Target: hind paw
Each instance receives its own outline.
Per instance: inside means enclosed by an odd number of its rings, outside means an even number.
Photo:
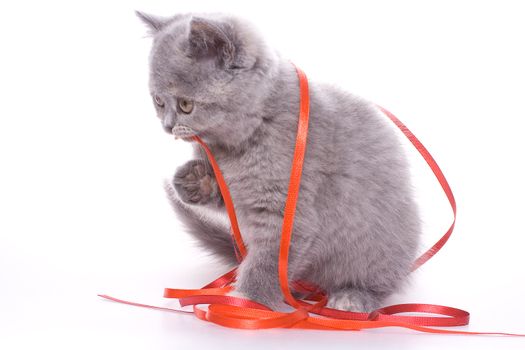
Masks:
[[[343,290],[337,291],[330,294],[327,306],[330,308],[348,311],[359,312],[370,312],[380,307],[381,301],[379,297],[373,293],[355,289],[345,289]]]

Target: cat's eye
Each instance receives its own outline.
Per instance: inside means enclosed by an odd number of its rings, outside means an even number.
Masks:
[[[194,106],[193,102],[185,99],[179,99],[178,104],[181,111],[186,114],[190,114],[192,111]]]
[[[163,106],[164,108],[164,103],[161,98],[157,95],[155,95],[154,98],[154,100],[157,105],[158,106],[162,108]]]

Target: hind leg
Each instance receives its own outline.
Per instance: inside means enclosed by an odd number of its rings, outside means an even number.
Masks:
[[[328,307],[341,310],[357,312],[370,312],[380,307],[383,301],[386,297],[384,293],[378,293],[373,291],[357,289],[357,288],[348,287],[343,289],[338,290],[329,294]]]

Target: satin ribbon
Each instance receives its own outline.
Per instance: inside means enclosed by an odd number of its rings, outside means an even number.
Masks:
[[[294,218],[300,184],[308,133],[309,103],[308,81],[303,71],[296,67],[299,83],[300,96],[299,117],[295,146],[282,227],[279,255],[279,282],[286,302],[296,310],[289,312],[277,312],[251,300],[227,295],[232,289],[232,284],[235,280],[235,268],[200,289],[165,289],[164,297],[178,299],[182,306],[193,306],[193,313],[200,319],[227,327],[243,329],[292,328],[328,330],[359,330],[371,328],[400,327],[428,333],[483,335],[525,336],[525,334],[518,334],[495,332],[473,332],[457,330],[429,328],[429,326],[449,327],[468,325],[470,316],[467,311],[447,306],[427,304],[401,304],[384,307],[369,313],[353,312],[333,309],[325,307],[328,296],[316,287],[304,281],[293,281],[291,285],[288,276],[288,263]],[[456,203],[450,187],[440,168],[428,151],[408,128],[391,113],[382,107],[377,107],[397,126],[416,148],[433,171],[448,199],[454,214],[453,223],[439,241],[418,258],[412,266],[412,271],[418,268],[435,255],[444,245],[452,234],[456,218]],[[232,236],[236,246],[240,262],[248,253],[240,231],[232,199],[219,167],[209,148],[197,135],[192,139],[199,143],[205,151],[214,172],[231,224]],[[126,301],[105,295],[98,295],[103,298],[131,305],[168,311],[184,312],[188,311],[159,307]],[[292,288],[296,291],[309,293],[308,297],[298,301],[292,294]],[[421,315],[399,315],[404,313],[417,313]],[[204,310],[200,305],[208,305]]]

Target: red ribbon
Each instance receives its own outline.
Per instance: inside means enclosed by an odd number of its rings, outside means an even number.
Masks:
[[[358,330],[370,328],[401,327],[428,333],[525,336],[525,334],[517,334],[494,332],[472,332],[431,328],[427,326],[447,327],[468,325],[470,314],[463,310],[446,306],[426,304],[403,304],[387,306],[368,313],[353,312],[326,308],[327,295],[315,287],[303,281],[295,281],[290,284],[288,280],[288,262],[295,211],[299,190],[308,133],[309,103],[308,81],[305,74],[296,66],[300,89],[300,109],[297,134],[290,179],[284,214],[279,255],[279,282],[286,302],[296,309],[292,312],[277,312],[251,300],[226,295],[232,290],[236,269],[232,270],[200,289],[193,290],[165,288],[164,297],[178,299],[182,307],[192,305],[194,314],[200,319],[228,327],[241,329],[292,328],[331,330]],[[456,203],[448,182],[436,162],[427,150],[408,128],[391,113],[382,107],[377,107],[398,127],[416,148],[433,171],[448,199],[454,214],[454,219],[450,227],[440,240],[423,254],[414,263],[411,270],[415,270],[436,254],[444,245],[452,234],[456,218]],[[211,164],[230,219],[233,239],[239,254],[240,261],[248,254],[239,229],[232,199],[219,167],[207,145],[198,136],[192,138],[203,147]],[[181,310],[159,307],[125,301],[105,295],[98,295],[106,299],[131,305],[169,311],[186,312]],[[295,300],[290,289],[311,293],[305,300]],[[435,314],[441,316],[408,316],[401,313]],[[208,308],[203,310],[197,306],[206,304]]]

